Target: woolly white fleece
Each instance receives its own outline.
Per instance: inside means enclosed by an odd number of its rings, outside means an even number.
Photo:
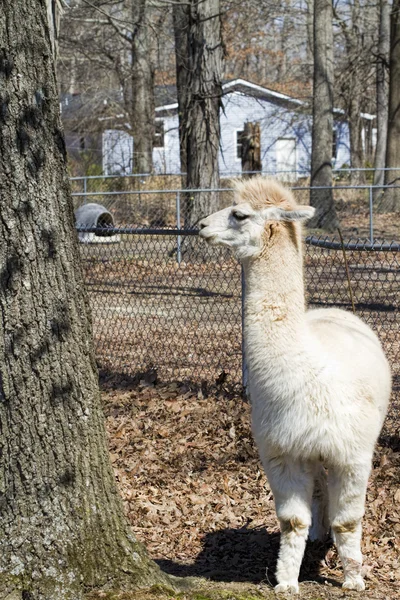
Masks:
[[[281,530],[281,542],[277,570],[277,592],[298,591],[298,576],[311,521],[314,516],[310,537],[323,539],[330,525],[344,569],[344,588],[358,590],[366,588],[361,575],[362,559],[360,544],[366,489],[375,444],[385,417],[391,389],[390,369],[378,338],[370,328],[355,315],[335,308],[306,311],[299,222],[313,215],[313,208],[297,205],[291,193],[274,180],[258,178],[239,183],[235,204],[204,219],[199,234],[212,244],[229,246],[243,263],[246,282],[245,313],[245,347],[249,376],[249,389],[252,408],[252,429],[273,494]]]

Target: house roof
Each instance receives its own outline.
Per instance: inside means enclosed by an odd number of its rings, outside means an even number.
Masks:
[[[240,78],[232,80],[225,81],[222,86],[223,96],[234,92],[264,100],[289,108],[298,108],[302,107],[306,109],[310,109],[310,103],[276,91]],[[176,86],[168,86],[170,89],[170,99],[175,92],[175,98],[173,102],[162,105],[156,102],[156,111],[160,113],[177,110],[178,106],[176,98]],[[375,120],[375,115],[365,113],[361,113],[361,117],[367,120]],[[346,115],[344,110],[335,108],[334,112],[338,117]]]
[[[223,95],[225,95],[236,92],[244,95],[248,95],[289,107],[293,108],[302,106],[306,107],[307,103],[303,101],[259,85],[243,79],[238,78],[233,80],[225,81],[222,85],[222,89]],[[176,86],[167,86],[175,90],[175,96],[173,101],[168,103],[162,104],[156,103],[156,112],[175,111],[178,107],[176,91]],[[172,93],[169,98],[173,98]]]
[[[123,103],[123,96],[121,91],[100,90],[78,95],[64,94],[60,99],[60,106],[63,120],[98,120],[119,119],[126,118]],[[240,78],[223,82],[222,87],[223,96],[234,93],[258,98],[292,110],[300,108],[310,110],[310,103],[290,96]],[[155,86],[155,98],[156,114],[175,113],[178,109],[176,85]],[[346,115],[342,109],[334,109],[334,113],[339,117]],[[367,120],[372,120],[376,117],[370,114],[362,113],[362,117]]]

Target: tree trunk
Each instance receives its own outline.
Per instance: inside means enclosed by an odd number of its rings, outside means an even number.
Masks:
[[[376,89],[377,121],[377,136],[374,165],[374,186],[383,185],[385,180],[384,173],[386,154],[387,137],[388,115],[388,69],[390,41],[390,9],[388,0],[380,0],[379,9],[379,30],[378,53],[376,72]],[[374,191],[375,197],[381,194],[381,190]]]
[[[395,168],[400,167],[400,0],[394,0],[392,7],[391,18],[390,58],[389,68],[390,70],[389,99],[388,132],[386,166]],[[388,173],[387,178],[387,182],[391,182],[393,179],[398,177],[398,173]]]
[[[361,116],[362,111],[365,110],[368,95],[366,85],[371,75],[367,66],[370,60],[370,49],[366,50],[365,9],[358,0],[352,0],[341,19],[336,12],[337,23],[341,29],[346,52],[346,63],[342,67],[339,76],[341,91],[345,104],[346,116],[348,120],[350,137],[350,162],[352,170],[350,174],[351,183],[354,185],[365,184],[365,172],[360,169],[364,168],[366,155],[363,145],[363,122]],[[336,5],[335,10],[339,9]]]
[[[358,62],[361,51],[357,26],[355,13],[352,19],[352,28],[345,28],[345,34],[347,54],[350,65],[345,86],[347,99],[346,98],[349,127],[350,147],[350,158],[351,168],[356,170],[351,171],[350,179],[352,185],[359,185],[365,183],[365,172],[361,170],[364,166],[364,153],[362,135],[362,123],[361,116],[362,108],[363,88],[362,79],[363,73]]]
[[[223,51],[222,44],[219,0],[190,0],[188,8],[180,11],[182,34],[186,31],[187,41],[181,43],[180,48],[187,48],[187,59],[180,62],[180,68],[187,70],[186,74],[177,80],[178,87],[179,109],[182,150],[181,155],[186,156],[186,185],[188,189],[203,189],[208,190],[219,187],[219,175],[218,160],[220,132],[219,112],[222,92],[221,81]],[[188,193],[185,215],[185,227],[195,227],[204,216],[218,209],[218,192],[212,191]],[[186,81],[186,86],[182,87],[182,81]],[[188,20],[184,24],[184,15]]]
[[[151,173],[153,168],[152,157],[155,128],[154,74],[154,68],[152,63],[150,42],[152,34],[148,21],[149,17],[149,10],[147,0],[132,0],[132,9],[133,21],[136,27],[133,33],[131,51],[132,63],[131,67],[132,71],[132,91],[131,124],[134,142],[133,169],[135,173]]]
[[[365,172],[361,170],[364,166],[364,154],[362,137],[361,102],[362,91],[359,84],[358,75],[355,72],[351,86],[351,96],[348,107],[350,143],[350,152],[351,168],[356,170],[352,170],[350,178],[352,185],[360,185],[365,183]]]
[[[389,71],[389,103],[388,126],[386,157],[386,167],[399,170],[389,171],[386,172],[386,183],[395,183],[398,185],[400,181],[400,0],[394,0],[390,17],[390,48]],[[386,210],[400,210],[400,199],[399,194],[396,194],[397,190],[393,190],[391,201],[387,203]]]
[[[133,536],[124,516],[109,459],[100,401],[91,330],[74,222],[52,55],[46,19],[46,0],[3,0],[0,28],[3,49],[0,53],[1,98],[0,139],[0,351],[0,446],[2,459],[0,469],[0,596],[36,600],[77,600],[92,586],[146,585],[167,580]]]
[[[309,222],[309,227],[320,228],[330,231],[336,230],[338,223],[334,203],[332,187],[332,156],[333,134],[333,43],[332,4],[330,0],[315,0],[314,5],[314,80],[313,103],[312,151],[311,166],[311,186],[328,188],[311,190],[310,195],[310,203],[317,209],[315,217]]]
[[[58,54],[58,42],[60,26],[60,21],[63,10],[62,7],[61,0],[46,0],[47,14],[48,23],[49,29],[52,48],[55,59],[57,58]]]
[[[390,17],[391,24],[390,33],[389,87],[388,126],[386,157],[386,167],[394,170],[385,171],[385,184],[392,184],[400,185],[400,0],[394,0]],[[387,189],[377,207],[380,212],[395,212],[400,210],[400,196],[398,189]]]
[[[260,122],[251,123],[247,121],[244,126],[244,130],[242,136],[242,155],[241,159],[242,165],[242,172],[250,176],[262,171],[261,154],[261,145]]]
[[[187,164],[186,155],[187,149],[184,134],[184,123],[182,118],[186,104],[186,94],[188,87],[189,59],[189,50],[188,46],[189,40],[188,32],[189,24],[189,5],[185,2],[180,3],[176,2],[173,6],[173,21],[175,45],[176,78],[178,102],[179,126],[180,156],[181,173],[187,174]]]

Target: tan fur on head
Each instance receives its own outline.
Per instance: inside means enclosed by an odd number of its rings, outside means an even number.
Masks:
[[[235,204],[243,202],[248,202],[254,210],[261,210],[269,205],[274,205],[286,210],[291,210],[296,208],[297,204],[292,192],[274,179],[261,176],[257,176],[250,179],[238,179],[231,181],[235,191]]]

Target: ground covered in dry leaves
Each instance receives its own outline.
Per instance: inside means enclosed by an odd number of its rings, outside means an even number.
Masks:
[[[126,510],[137,538],[144,542],[150,554],[167,573],[180,576],[205,577],[213,586],[213,594],[179,595],[181,599],[271,597],[279,538],[279,532],[274,512],[273,498],[260,464],[251,436],[249,421],[249,405],[243,401],[239,391],[226,387],[223,381],[213,387],[157,382],[156,372],[150,372],[138,379],[102,374],[102,392],[112,461]],[[359,598],[400,599],[400,441],[399,384],[395,382],[394,400],[376,454],[368,491],[363,543],[367,592],[355,596]],[[314,544],[308,547],[301,574],[301,596],[310,599],[344,597],[341,589],[342,571],[335,548]]]

